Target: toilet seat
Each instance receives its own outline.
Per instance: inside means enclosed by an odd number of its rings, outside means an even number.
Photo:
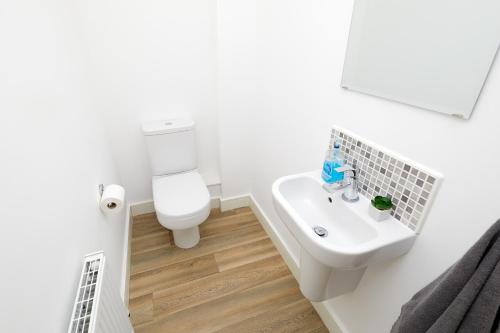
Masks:
[[[162,176],[155,176],[152,181],[154,204],[159,222],[165,227],[171,229],[187,229],[198,225],[205,221],[210,212],[210,196],[207,188],[201,176],[197,170],[187,172]]]

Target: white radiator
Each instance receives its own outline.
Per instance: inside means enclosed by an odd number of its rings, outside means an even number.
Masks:
[[[111,284],[106,267],[105,257],[103,252],[86,255],[84,262],[80,280],[70,323],[68,333],[132,333],[133,329],[128,318],[128,312],[118,292],[118,288]]]

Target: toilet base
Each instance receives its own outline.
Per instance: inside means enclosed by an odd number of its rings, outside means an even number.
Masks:
[[[179,230],[172,230],[175,245],[180,248],[187,249],[191,248],[197,245],[200,239],[199,227],[197,226],[191,228]]]

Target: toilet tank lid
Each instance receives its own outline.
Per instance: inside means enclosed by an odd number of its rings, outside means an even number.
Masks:
[[[176,119],[171,119],[152,121],[142,123],[142,128],[143,134],[147,136],[156,135],[186,131],[192,130],[195,124],[193,120],[189,118],[174,118]]]

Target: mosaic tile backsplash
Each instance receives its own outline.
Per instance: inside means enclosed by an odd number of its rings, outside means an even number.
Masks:
[[[352,135],[341,129],[333,127],[331,134],[331,141],[338,139],[345,157],[345,162],[359,170],[358,183],[359,192],[370,199],[378,195],[387,196],[391,198],[394,206],[391,212],[392,216],[408,227],[418,232],[422,226],[425,217],[442,177],[439,174],[425,170],[402,158],[398,158],[396,154],[389,152]]]

